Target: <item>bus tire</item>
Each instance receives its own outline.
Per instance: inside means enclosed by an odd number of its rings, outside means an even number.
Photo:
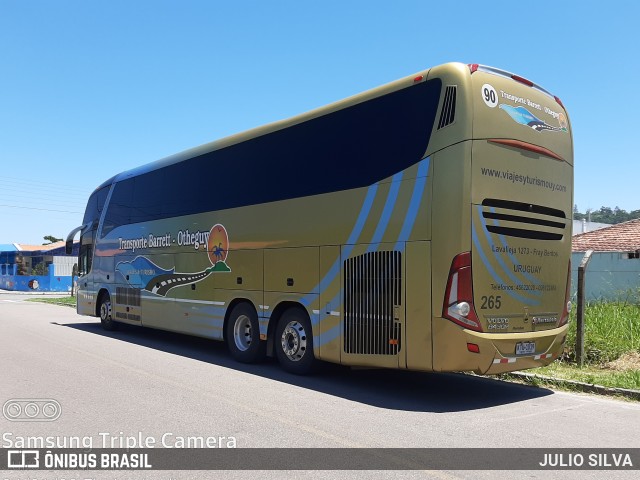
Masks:
[[[286,310],[280,318],[277,325],[274,342],[277,358],[283,369],[291,373],[299,375],[303,375],[313,372],[316,363],[314,355],[313,340],[311,325],[307,312],[303,309],[299,307],[293,307]]]
[[[233,308],[229,317],[226,327],[226,338],[228,347],[231,354],[234,359],[242,363],[255,363],[263,360],[266,356],[266,342],[260,341],[260,330],[258,316],[253,306],[247,303],[240,303]]]
[[[107,331],[113,331],[118,328],[118,324],[113,320],[112,315],[112,306],[109,293],[104,293],[100,296],[98,309],[101,322],[102,328]]]

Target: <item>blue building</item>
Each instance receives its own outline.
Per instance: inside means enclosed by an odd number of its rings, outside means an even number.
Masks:
[[[72,255],[66,255],[64,242],[58,242],[54,244],[35,246],[16,244],[0,244],[0,289],[16,291],[67,292],[71,290],[73,268],[77,261],[78,251],[78,244],[74,244]]]

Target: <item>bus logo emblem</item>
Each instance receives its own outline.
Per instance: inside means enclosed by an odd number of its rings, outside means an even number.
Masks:
[[[545,131],[566,131],[566,116],[564,122],[564,128],[561,121],[561,127],[555,127],[545,122],[534,115],[527,109],[521,106],[516,107],[505,104],[500,104],[499,108],[505,111],[516,123],[529,127],[538,132]]]
[[[211,228],[207,244],[207,248],[209,259],[213,267],[213,272],[230,272],[231,270],[226,263],[229,245],[228,234],[225,227],[220,224],[216,224]]]

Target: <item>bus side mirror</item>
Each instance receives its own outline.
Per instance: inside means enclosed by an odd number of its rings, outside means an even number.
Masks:
[[[65,253],[70,256],[73,250],[73,237],[86,226],[83,225],[72,230],[68,235],[66,239],[65,248]]]

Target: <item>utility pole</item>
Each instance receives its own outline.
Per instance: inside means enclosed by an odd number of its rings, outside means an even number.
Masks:
[[[592,254],[594,250],[588,250],[585,254],[578,269],[577,300],[577,320],[576,343],[576,357],[579,367],[582,367],[584,363],[584,319],[585,293],[584,285],[585,281],[584,275]]]

